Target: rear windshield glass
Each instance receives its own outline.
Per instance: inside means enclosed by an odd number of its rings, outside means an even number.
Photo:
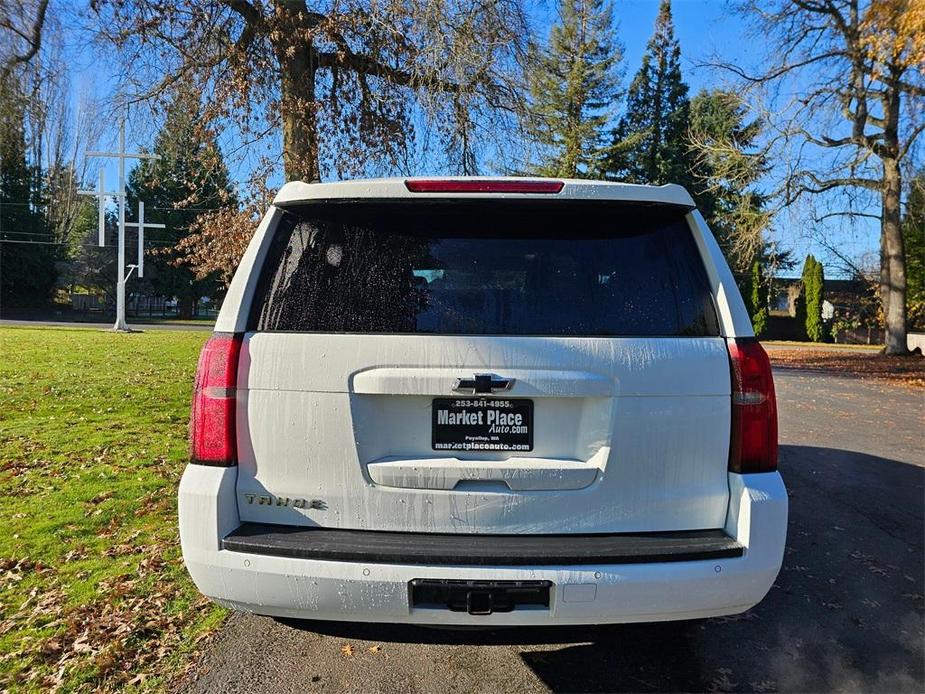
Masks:
[[[718,334],[718,325],[702,263],[682,211],[676,208],[592,202],[500,201],[458,201],[331,202],[287,210],[268,253],[253,306],[250,329],[270,331],[599,336],[697,336]]]

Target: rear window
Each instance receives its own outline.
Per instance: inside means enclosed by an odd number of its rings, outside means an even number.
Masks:
[[[718,325],[703,265],[681,209],[600,202],[526,201],[455,201],[327,202],[287,210],[276,233],[261,274],[251,316],[251,329],[266,331],[594,336],[717,336]]]

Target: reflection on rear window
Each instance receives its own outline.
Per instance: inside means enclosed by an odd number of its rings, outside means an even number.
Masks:
[[[254,302],[251,327],[260,330],[323,332],[623,336],[717,335],[718,327],[704,270],[681,209],[596,202],[458,201],[325,203],[288,210],[270,248]]]

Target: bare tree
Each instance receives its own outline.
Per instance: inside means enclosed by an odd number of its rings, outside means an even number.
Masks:
[[[0,63],[0,85],[5,84],[13,70],[18,66],[27,63],[35,57],[41,48],[42,37],[48,6],[48,0],[39,0],[33,3],[26,0],[0,0],[0,32],[2,32],[2,41],[0,47],[3,51]]]
[[[903,164],[916,150],[916,142],[925,125],[923,121],[925,12],[920,2],[908,0],[745,0],[738,5],[769,49],[762,72],[754,75],[736,64],[720,62],[716,64],[733,73],[768,100],[768,111],[779,130],[778,151],[789,155],[778,169],[782,182],[777,192],[783,205],[791,205],[806,196],[826,195],[830,201],[834,192],[855,190],[879,198],[881,234],[880,292],[886,332],[886,354],[906,353],[905,259],[900,225]],[[850,207],[831,214],[855,214],[856,208]]]
[[[419,121],[438,123],[444,145],[469,173],[474,168],[473,149],[476,139],[498,134],[484,131],[484,112],[513,112],[522,106],[515,72],[527,40],[527,24],[519,0],[188,0],[168,4],[157,0],[95,1],[101,35],[121,48],[125,62],[135,69],[124,76],[134,99],[158,99],[173,82],[196,83],[208,97],[206,118],[215,123],[235,123],[249,139],[281,132],[285,177],[317,182],[325,170],[341,175],[362,169],[370,161],[401,162]]]
[[[87,181],[90,164],[84,153],[101,137],[105,121],[100,115],[100,103],[85,91],[75,96],[61,36],[60,25],[67,20],[50,12],[45,24],[48,38],[31,61],[18,69],[23,87],[25,126],[30,161],[34,167],[36,178],[34,186],[37,199],[46,207],[46,222],[55,242],[68,242],[79,208],[88,201],[78,196],[77,190]]]
[[[64,46],[62,26],[70,26],[73,19],[66,8],[45,3],[10,3],[0,0],[14,12],[0,18],[0,35],[4,49],[5,81],[0,89],[7,107],[14,102],[21,117],[27,160],[32,176],[31,201],[43,207],[45,232],[50,236],[42,242],[69,243],[78,210],[87,200],[78,197],[77,190],[86,181],[89,166],[84,152],[100,136],[105,121],[99,117],[99,104],[86,93],[75,96]],[[31,26],[28,33],[22,28],[25,24]]]

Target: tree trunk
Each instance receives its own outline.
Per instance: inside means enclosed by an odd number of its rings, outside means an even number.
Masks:
[[[316,104],[314,98],[314,82],[317,63],[310,35],[310,30],[304,4],[281,2],[276,6],[281,25],[273,40],[273,47],[279,64],[281,83],[281,95],[280,112],[282,124],[284,173],[287,181],[298,180],[309,182],[320,182]]]
[[[906,285],[904,248],[901,230],[901,176],[899,162],[894,158],[884,158],[883,162],[884,172],[882,194],[881,249],[881,298],[883,304],[886,354],[904,354],[908,352],[906,330]]]

